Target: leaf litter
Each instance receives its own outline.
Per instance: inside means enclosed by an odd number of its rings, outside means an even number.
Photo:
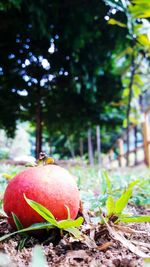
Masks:
[[[12,261],[12,266],[20,267],[31,266],[32,249],[37,245],[40,245],[44,252],[48,266],[64,266],[68,267],[73,266],[87,266],[94,267],[98,266],[107,267],[138,267],[144,266],[144,259],[150,258],[150,223],[136,223],[114,225],[113,222],[109,223],[105,222],[105,224],[95,224],[88,222],[85,219],[85,223],[81,227],[81,237],[79,240],[74,237],[67,234],[61,238],[57,236],[57,241],[52,243],[45,240],[39,239],[35,236],[30,237],[21,251],[18,250],[18,243],[22,237],[17,235],[0,243],[0,252]],[[0,224],[0,236],[12,232],[5,219],[1,219]]]

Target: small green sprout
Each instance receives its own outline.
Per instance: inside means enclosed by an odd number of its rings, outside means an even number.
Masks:
[[[126,189],[118,199],[116,201],[112,195],[111,188],[112,188],[110,179],[106,171],[102,174],[105,176],[107,183],[109,186],[108,191],[109,191],[107,200],[106,201],[106,214],[104,214],[104,216],[107,222],[120,223],[120,222],[127,223],[133,223],[150,222],[150,216],[148,215],[142,215],[132,216],[123,212],[124,210],[127,206],[129,201],[133,194],[133,187],[139,183],[139,180],[136,180],[130,183],[129,184]],[[100,210],[100,216],[102,213],[101,208]]]

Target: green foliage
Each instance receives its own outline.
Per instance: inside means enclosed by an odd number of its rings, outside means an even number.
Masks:
[[[126,25],[125,24],[118,21],[114,19],[109,19],[108,24],[115,25],[117,25],[121,27],[126,28]]]
[[[130,11],[136,19],[137,18],[149,18],[150,16],[150,5],[149,1],[145,0],[133,0],[131,1],[133,5],[132,5],[129,7]]]
[[[9,234],[3,235],[5,236],[0,237],[0,242],[16,234],[20,234],[33,231],[41,230],[45,229],[49,229],[53,228],[52,224],[50,223],[44,222],[46,223],[37,223],[30,226],[26,228],[13,232]]]
[[[109,217],[113,215],[115,211],[115,203],[114,199],[111,195],[107,198],[106,202],[106,206],[107,214]]]
[[[29,237],[27,233],[25,232],[21,233],[20,232],[21,238],[22,236],[21,240],[19,240],[18,246],[18,250],[20,250],[20,251],[24,248],[25,244]],[[13,213],[12,212],[12,216],[15,223],[16,227],[18,231],[21,230],[23,230],[23,226],[20,221],[18,217]]]
[[[27,238],[26,232],[33,231],[35,231],[43,229],[50,230],[48,229],[56,228],[60,229],[61,232],[62,230],[71,234],[76,238],[79,239],[80,237],[80,231],[76,228],[78,228],[82,225],[83,221],[83,217],[79,217],[75,220],[71,220],[70,217],[66,220],[57,221],[51,212],[46,208],[40,204],[30,199],[28,199],[24,194],[24,197],[26,201],[29,205],[32,208],[43,218],[47,221],[43,223],[37,223],[30,226],[26,228],[23,228],[21,222],[20,222],[18,217],[14,214],[12,214],[13,216],[14,221],[17,227],[18,231],[5,235],[4,236],[0,238],[0,241],[2,241],[9,237],[18,233],[22,235],[22,234]],[[68,212],[68,217],[69,217],[69,213]],[[22,248],[22,244],[21,242],[21,246]]]
[[[115,223],[123,222],[126,223],[134,222],[135,223],[146,222],[150,222],[150,216],[146,215],[142,215],[134,216],[124,213],[123,212],[125,208],[126,208],[133,193],[133,188],[135,185],[139,185],[140,180],[135,180],[128,185],[126,189],[116,201],[112,195],[112,193],[108,193],[108,197],[106,201],[106,212],[105,217],[108,221],[111,220]],[[105,171],[105,176],[107,182],[108,179],[108,175]]]
[[[46,208],[40,204],[34,201],[29,199],[24,195],[24,197],[26,201],[31,207],[32,208],[39,214],[48,222],[51,223],[52,226],[68,232],[72,232],[75,237],[78,238],[80,237],[80,233],[78,229],[76,228],[80,227],[83,222],[83,218],[81,217],[77,218],[76,220],[72,220],[69,218],[66,220],[57,221],[51,212]],[[71,216],[69,214],[68,212],[68,217]],[[68,211],[68,207],[67,210]]]
[[[130,184],[128,186],[125,192],[124,191],[120,198],[116,201],[115,206],[114,212],[116,215],[120,215],[128,203],[129,200],[133,193],[133,189],[134,185],[138,183],[140,181],[138,180],[134,182],[133,182]]]
[[[150,222],[150,216],[148,215],[141,215],[137,216],[130,216],[132,217],[128,216],[124,216],[122,217],[121,215],[120,219],[118,219],[119,222],[132,223],[137,223],[146,222]]]
[[[0,117],[0,126],[6,129],[9,134],[13,135],[17,120],[30,121],[35,128],[37,123],[34,119],[38,116],[35,112],[38,105],[42,114],[42,120],[43,130],[47,135],[48,141],[52,136],[52,141],[57,142],[61,135],[65,136],[63,144],[65,150],[69,150],[74,141],[76,152],[78,147],[79,133],[85,137],[87,128],[91,125],[101,124],[103,135],[105,137],[106,129],[106,125],[111,129],[115,127],[118,132],[124,116],[123,110],[119,107],[115,110],[111,105],[112,101],[117,102],[121,97],[121,83],[120,76],[114,72],[115,66],[112,59],[115,54],[117,49],[115,45],[116,40],[121,40],[125,29],[111,29],[104,18],[107,14],[108,8],[102,1],[92,1],[85,5],[78,0],[74,3],[64,3],[58,0],[50,4],[48,0],[41,1],[21,1],[20,7],[19,11],[12,8],[4,10],[0,32],[3,37],[1,44],[1,55],[2,53],[0,82],[1,82],[0,92],[1,96],[0,103],[1,112]],[[47,61],[50,67],[44,68],[42,64],[42,58]],[[49,54],[48,49],[54,45],[54,52]],[[118,44],[120,49],[125,44]],[[59,13],[63,14],[60,19]],[[104,143],[108,143],[104,138]],[[57,141],[54,137],[58,136]],[[106,107],[108,108],[106,115]]]
[[[123,22],[112,17],[111,11],[110,13],[110,17],[107,24],[116,25],[122,27],[126,27],[127,31],[124,37],[124,40],[128,46],[125,50],[121,52],[120,56],[116,55],[115,59],[117,68],[116,69],[116,73],[120,73],[122,77],[122,83],[124,88],[123,99],[124,104],[124,108],[127,108],[127,114],[129,108],[129,113],[127,116],[128,118],[124,120],[123,126],[126,127],[129,122],[135,124],[139,124],[141,121],[141,117],[139,103],[139,96],[143,94],[145,90],[145,85],[143,82],[142,87],[139,81],[145,80],[145,83],[149,83],[148,78],[146,82],[145,78],[145,74],[143,70],[143,67],[148,69],[148,61],[150,44],[149,37],[149,22],[148,18],[150,17],[150,6],[149,1],[145,0],[125,1],[121,0],[116,2],[112,0],[104,0],[109,6],[111,10],[115,6],[117,13],[113,16],[118,18],[118,13],[122,19],[125,15],[126,20]],[[139,21],[138,18],[145,18]],[[119,63],[123,61],[123,65]],[[137,80],[137,75],[138,77],[138,83]],[[136,79],[134,78],[136,75]]]
[[[17,230],[22,230],[23,228],[23,226],[17,216],[13,213],[12,212],[12,216],[16,226]]]
[[[22,1],[23,0],[3,0],[5,1],[1,0],[0,3],[0,10],[3,11],[4,11],[13,7],[18,8],[20,8]]]
[[[149,14],[149,4],[147,0],[123,1],[107,0],[98,2],[94,0],[86,4],[79,1],[64,3],[60,0],[54,1],[50,4],[48,0],[36,1],[7,0],[0,2],[2,12],[0,33],[2,37],[1,48],[0,82],[1,82],[0,93],[1,97],[0,102],[0,127],[5,128],[8,134],[13,136],[17,120],[30,121],[35,128],[38,123],[35,119],[39,115],[35,111],[39,108],[42,120],[44,139],[56,144],[62,156],[73,155],[73,150],[79,155],[78,143],[80,136],[86,137],[86,133],[89,126],[101,125],[102,147],[104,151],[108,149],[118,134],[122,131],[121,126],[124,119],[129,96],[129,89],[131,74],[131,57],[135,56],[136,74],[140,78],[133,80],[133,99],[130,119],[131,123],[138,123],[140,118],[137,106],[139,96],[150,82],[145,81],[143,68],[146,64],[149,53],[149,21],[145,19]],[[43,67],[43,60],[47,62],[47,67]],[[144,18],[144,20],[137,20],[137,18]],[[55,51],[49,53],[50,48]],[[144,81],[142,86],[139,81]],[[112,9],[116,9],[113,15]],[[134,41],[134,50],[132,46]]]

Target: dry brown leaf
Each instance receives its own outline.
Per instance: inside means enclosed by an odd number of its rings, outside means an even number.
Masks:
[[[129,227],[118,225],[113,225],[114,228],[121,231],[125,233],[132,234],[136,233],[136,230],[133,229]]]
[[[114,227],[110,226],[107,222],[103,216],[103,220],[104,220],[109,232],[109,233],[113,239],[119,241],[124,247],[128,249],[132,252],[140,257],[145,258],[146,258],[150,257],[150,255],[147,254],[142,251],[137,247],[133,244],[127,239],[125,237],[121,231],[116,231]]]
[[[150,236],[150,233],[146,231],[142,231],[133,229],[129,227],[118,225],[113,225],[114,228],[126,233],[133,234],[141,234],[145,235]]]
[[[134,240],[129,240],[133,243],[149,249],[150,252],[150,244],[149,243],[145,243],[140,241]]]
[[[113,245],[113,243],[111,242],[107,242],[102,245],[98,247],[96,248],[101,251],[105,250],[109,247]]]
[[[114,239],[120,242],[121,243],[123,243],[121,244],[132,252],[140,257],[144,258],[146,257],[150,257],[150,255],[145,254],[144,252],[140,250],[137,246],[133,245],[129,240],[125,238],[122,232],[118,232],[114,229],[111,227],[109,228],[109,232],[113,239]]]

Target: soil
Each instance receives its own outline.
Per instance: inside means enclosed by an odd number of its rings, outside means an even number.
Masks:
[[[89,225],[86,221],[81,230],[84,235],[86,234],[87,239],[84,237],[82,241],[78,241],[73,238],[66,235],[62,238],[57,234],[54,236],[58,236],[52,244],[51,241],[48,237],[39,238],[31,236],[26,243],[24,248],[20,251],[18,248],[18,244],[21,239],[21,236],[17,235],[6,240],[0,243],[0,257],[5,255],[7,260],[4,265],[0,260],[0,267],[8,266],[17,267],[21,267],[30,266],[33,247],[40,244],[42,247],[48,263],[48,266],[54,267],[68,267],[72,266],[79,267],[85,266],[94,267],[139,267],[144,266],[144,260],[136,253],[132,252],[128,246],[126,247],[120,242],[115,239],[115,237],[112,237],[107,228],[106,225],[97,225],[94,227],[89,222]],[[125,238],[135,244],[137,248],[148,256],[150,255],[150,223],[138,223],[136,224],[120,225],[120,227],[124,227],[122,233]],[[11,232],[12,230],[5,219],[0,219],[0,236]],[[140,214],[150,214],[150,209],[142,207],[138,207],[137,210]],[[125,231],[128,226],[130,231]]]

